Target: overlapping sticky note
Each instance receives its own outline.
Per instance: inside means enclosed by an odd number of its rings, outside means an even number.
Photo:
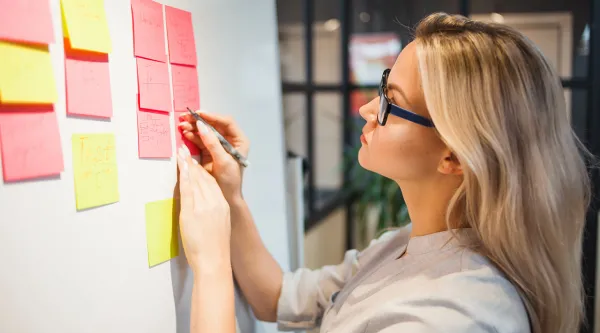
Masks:
[[[165,6],[166,23],[169,53],[169,59],[171,63],[195,66],[197,65],[196,49],[194,37],[191,13],[175,8],[169,6]]]
[[[165,63],[141,58],[137,58],[138,85],[140,101],[140,108],[147,109],[171,112],[171,105],[170,82],[168,71],[168,65]]]
[[[29,46],[0,41],[0,103],[5,104],[51,104],[57,101],[57,93],[52,66],[51,59],[47,46]]]
[[[69,40],[71,49],[91,51],[101,53],[111,53],[111,43],[103,0],[61,0],[61,5],[63,24],[63,35]]]
[[[136,0],[131,2],[133,21],[134,49],[134,55],[137,57],[142,57],[159,61],[166,62],[165,41],[164,32],[163,9],[163,5],[150,0]]]
[[[169,158],[172,156],[171,131],[170,119],[169,114],[165,113],[138,109],[137,113],[138,131],[138,153],[140,158]]]
[[[0,40],[4,40],[38,44],[49,44],[54,42],[54,33],[49,0],[0,0]]]
[[[67,114],[105,118],[111,118],[113,113],[112,106],[112,101],[108,60],[107,56],[71,55],[67,54],[65,60],[65,76],[67,109]]]
[[[199,96],[199,92],[197,71],[195,67],[177,65],[173,64],[171,67],[173,89],[174,107],[175,111],[185,111],[188,107],[194,110],[198,110],[200,105]]]
[[[148,258],[148,263],[150,267],[157,265],[178,256],[179,252],[178,230],[178,215],[176,202],[173,198],[164,200],[147,203],[145,207],[146,231]]]
[[[63,157],[58,124],[54,108],[50,105],[45,107],[46,111],[0,112],[0,145],[2,156],[3,177],[5,182],[18,181],[60,174],[64,170]]]
[[[73,134],[72,139],[73,167],[76,199],[76,208],[80,210],[113,203],[119,201],[118,181],[116,155],[115,139],[113,134],[101,133],[93,134]]]
[[[184,137],[182,132],[180,128],[179,127],[179,123],[182,121],[179,119],[181,115],[188,114],[190,113],[186,112],[176,112],[174,113],[175,119],[175,128],[176,146],[177,148],[184,144],[187,146],[190,151],[191,155],[199,155],[199,150],[197,146],[193,143],[188,140]]]

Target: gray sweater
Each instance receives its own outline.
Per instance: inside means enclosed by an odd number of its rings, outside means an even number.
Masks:
[[[425,333],[479,333],[487,332],[510,333],[530,333],[526,310],[516,289],[487,259],[462,245],[474,237],[469,229],[454,230],[460,235],[461,241],[453,237],[450,231],[410,238],[410,226],[386,233],[370,244],[368,248],[361,252],[353,250],[346,252],[343,262],[335,266],[326,266],[318,270],[301,269],[284,274],[282,290],[278,305],[278,326],[280,330],[310,329],[320,326],[320,333],[390,333],[394,332]]]

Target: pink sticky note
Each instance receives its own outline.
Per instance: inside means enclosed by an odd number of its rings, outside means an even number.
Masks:
[[[195,67],[176,65],[171,65],[174,105],[175,111],[185,111],[188,107],[194,110],[198,110],[200,103],[197,71]]]
[[[155,111],[145,110],[137,110],[138,132],[138,152],[140,158],[170,158],[172,154],[170,122],[169,114]]]
[[[135,57],[142,57],[159,61],[166,62],[165,41],[164,32],[163,9],[163,5],[153,1],[147,0],[134,0],[131,4],[133,19],[134,53]]]
[[[199,150],[197,146],[193,143],[188,140],[184,137],[181,129],[179,127],[179,123],[182,121],[178,118],[182,115],[188,113],[186,112],[174,112],[175,118],[175,128],[176,146],[177,150],[184,142],[190,151],[191,155],[199,155]]]
[[[147,109],[170,112],[172,108],[171,103],[170,84],[169,80],[168,67],[167,63],[160,62],[149,60],[142,58],[137,58],[138,84],[140,99],[140,108]]]
[[[49,0],[0,0],[0,40],[8,40],[12,41],[39,44],[49,44],[54,43],[54,35]]]
[[[34,111],[12,112],[0,112],[0,145],[2,153],[2,162],[4,181],[8,182],[57,175],[64,170],[63,157],[57,118],[52,106],[49,106],[47,112]]]
[[[88,116],[106,118],[112,117],[112,102],[108,58],[106,55],[92,56],[71,56],[67,55],[65,59],[65,74],[67,110],[67,114]]]
[[[196,49],[192,21],[192,17],[190,12],[185,11],[175,8],[169,6],[165,6],[166,21],[167,29],[167,36],[169,51],[169,58],[171,63],[195,66],[197,65]]]

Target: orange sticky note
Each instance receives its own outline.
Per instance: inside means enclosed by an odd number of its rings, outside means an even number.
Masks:
[[[167,30],[167,36],[169,52],[169,58],[171,63],[195,66],[197,65],[196,49],[194,35],[193,31],[192,16],[190,12],[185,11],[175,8],[169,6],[165,6],[165,10]]]
[[[57,175],[64,170],[63,157],[59,129],[56,114],[51,106],[44,106],[45,111],[0,112],[0,145],[2,153],[3,181],[8,182]]]
[[[175,130],[176,144],[176,148],[178,148],[183,144],[185,144],[188,148],[192,156],[193,155],[199,155],[199,150],[197,146],[192,142],[186,139],[183,135],[182,131],[179,127],[179,123],[181,122],[180,116],[185,114],[189,112],[176,112],[174,113],[175,117]]]
[[[138,85],[140,100],[140,108],[147,109],[171,112],[171,100],[169,76],[167,63],[160,62],[137,57]]]
[[[65,75],[67,110],[67,114],[107,118],[112,117],[112,102],[108,61],[108,57],[105,55],[98,56],[82,55],[67,55],[65,61]]]
[[[138,110],[137,112],[138,132],[138,152],[140,158],[170,158],[172,154],[170,122],[169,114],[161,112],[146,110]]]
[[[200,105],[199,96],[198,80],[197,71],[195,67],[176,65],[171,66],[173,88],[174,108],[177,111],[185,111],[188,107],[194,110],[198,110]]]
[[[133,19],[134,53],[135,57],[142,57],[159,61],[166,62],[164,27],[163,14],[163,5],[153,1],[147,0],[134,0],[131,4]]]
[[[54,43],[54,31],[52,23],[49,0],[0,0],[0,40],[4,40],[40,44],[49,44]]]

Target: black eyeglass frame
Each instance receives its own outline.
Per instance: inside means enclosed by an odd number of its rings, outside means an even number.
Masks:
[[[389,113],[396,116],[426,127],[435,127],[432,120],[400,107],[392,103],[387,96],[387,80],[391,69],[386,69],[383,73],[379,88],[380,106],[379,112],[377,117],[379,125],[385,126]]]

